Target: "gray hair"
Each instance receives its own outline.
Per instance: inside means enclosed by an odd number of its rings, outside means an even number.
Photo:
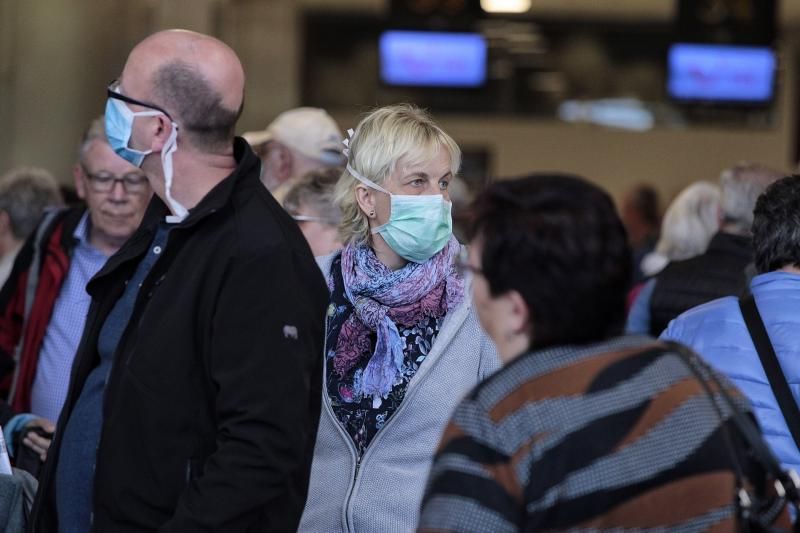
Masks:
[[[78,158],[80,163],[85,163],[85,158],[93,142],[98,141],[98,140],[104,143],[109,143],[105,134],[104,117],[102,114],[101,116],[93,120],[87,130],[85,131],[79,146]]]
[[[309,209],[311,216],[319,217],[329,224],[336,227],[340,224],[342,217],[341,209],[334,201],[335,189],[338,181],[343,172],[342,168],[331,167],[318,169],[310,172],[303,176],[287,193],[283,202],[284,209],[292,215],[299,215],[303,208]]]
[[[753,212],[757,199],[765,190],[767,186],[785,174],[757,163],[747,162],[741,162],[733,167],[722,172],[720,177],[721,193],[721,208],[724,225],[734,232],[744,234],[749,234],[753,219]]]
[[[213,150],[228,146],[233,140],[236,123],[241,113],[243,104],[239,109],[226,109],[222,103],[222,95],[212,87],[209,81],[194,67],[183,61],[175,60],[160,67],[154,74],[154,91],[164,107],[181,126],[181,131],[192,145],[201,149]]]
[[[24,240],[32,233],[40,219],[45,208],[52,206],[62,205],[63,201],[56,181],[50,172],[41,168],[31,167],[17,167],[6,173],[0,180],[0,210],[8,214],[13,235],[17,240]]]

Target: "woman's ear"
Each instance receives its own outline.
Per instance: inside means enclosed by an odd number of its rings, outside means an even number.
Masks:
[[[510,313],[509,326],[510,330],[516,335],[524,335],[532,339],[532,325],[530,309],[522,296],[517,290],[511,290],[505,295],[508,299]]]
[[[356,200],[362,211],[371,219],[375,217],[375,196],[370,188],[364,185],[357,185],[355,190]]]

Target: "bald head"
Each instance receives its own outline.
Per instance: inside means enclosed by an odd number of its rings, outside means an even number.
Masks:
[[[234,134],[235,125],[242,107],[245,77],[241,63],[233,50],[221,41],[198,33],[182,30],[167,30],[150,36],[136,46],[130,53],[120,80],[120,87],[124,93],[134,98],[152,103],[166,110],[179,125],[186,140],[198,148],[211,150],[225,146],[229,146]]]

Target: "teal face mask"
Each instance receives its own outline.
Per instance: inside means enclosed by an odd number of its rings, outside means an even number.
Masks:
[[[445,200],[443,195],[399,195],[393,194],[358,173],[348,164],[346,168],[354,177],[370,188],[390,195],[391,205],[391,214],[388,222],[372,230],[372,234],[380,234],[391,248],[399,255],[409,261],[422,264],[444,248],[452,234],[451,202]]]

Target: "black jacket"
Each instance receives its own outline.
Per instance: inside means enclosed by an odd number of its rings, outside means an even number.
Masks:
[[[104,424],[96,462],[93,523],[95,531],[295,531],[304,506],[319,414],[324,317],[328,296],[324,280],[298,227],[259,182],[259,160],[242,139],[236,139],[234,152],[238,165],[234,173],[207,194],[184,221],[171,230],[165,250],[140,288],[133,314],[119,344],[105,393]],[[87,285],[92,301],[56,435],[62,434],[87,377],[99,360],[97,345],[99,331],[141,258],[146,254],[157,226],[168,212],[163,202],[154,196],[139,230]],[[54,480],[60,445],[57,435],[45,466],[30,526],[33,531],[57,531]]]
[[[657,338],[666,328],[670,321],[691,308],[721,297],[740,294],[748,288],[746,268],[753,261],[752,238],[722,232],[718,232],[712,239],[706,252],[700,255],[686,260],[669,263],[656,277],[656,282],[650,302],[650,333]]]

